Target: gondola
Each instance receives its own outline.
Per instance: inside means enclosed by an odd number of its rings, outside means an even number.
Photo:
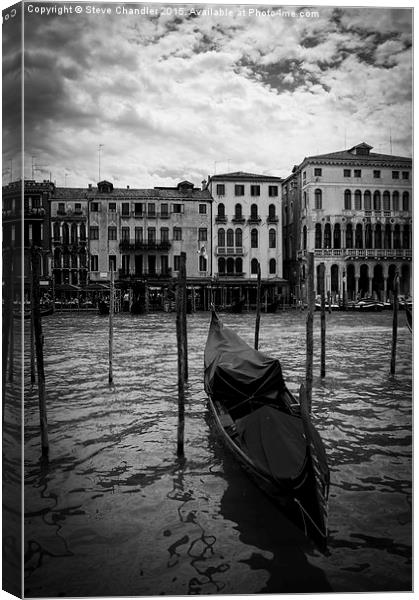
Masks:
[[[284,382],[279,361],[251,348],[234,332],[223,324],[214,311],[213,313],[204,355],[204,383],[214,423],[225,444],[261,489],[270,496],[287,517],[303,530],[322,549],[326,547],[327,533],[327,503],[330,477],[323,443],[312,423],[304,400],[305,394],[300,391],[300,404],[296,401]]]
[[[405,307],[406,321],[407,326],[410,332],[412,333],[412,312],[407,303],[405,303]]]
[[[45,317],[51,315],[54,311],[54,307],[52,306],[47,306],[49,307],[41,308],[40,311],[40,315],[41,317]],[[13,317],[16,319],[20,319],[22,318],[22,314],[21,310],[15,309],[13,312]],[[26,319],[30,319],[31,317],[31,310],[29,309],[25,309],[23,315],[25,320]]]

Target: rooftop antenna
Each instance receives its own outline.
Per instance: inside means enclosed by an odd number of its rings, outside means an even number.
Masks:
[[[33,181],[35,177],[35,172],[44,172],[46,167],[46,165],[36,164],[34,161],[35,158],[36,160],[36,156],[32,156],[31,173],[31,177]]]
[[[98,176],[99,176],[98,180],[100,183],[101,179],[101,150],[104,145],[105,144],[99,144],[98,147]]]

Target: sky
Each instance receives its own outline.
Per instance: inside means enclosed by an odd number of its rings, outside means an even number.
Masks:
[[[350,8],[318,6],[302,7],[303,13],[317,12],[315,16],[287,17],[280,13],[302,8],[275,5],[159,4],[40,2],[36,7],[73,7],[72,14],[36,14],[25,6],[25,37],[24,78],[25,178],[52,179],[58,186],[83,187],[100,180],[107,179],[117,187],[172,186],[185,179],[198,186],[210,175],[240,170],[284,177],[307,156],[343,150],[363,141],[373,146],[373,152],[412,156],[412,10],[371,7]],[[3,25],[3,184],[19,173],[17,89],[18,39],[14,26]],[[154,7],[155,16],[117,14],[117,7],[133,8]],[[88,7],[110,8],[110,14],[88,14]],[[81,14],[75,14],[75,6],[82,6]],[[232,14],[214,14],[222,9]]]

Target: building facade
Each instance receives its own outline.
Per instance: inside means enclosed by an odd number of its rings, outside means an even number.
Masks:
[[[216,303],[224,307],[242,302],[249,307],[256,303],[256,284],[259,265],[263,284],[262,299],[271,306],[286,295],[287,283],[283,278],[281,191],[282,178],[239,172],[210,176],[206,185],[214,200],[213,255],[213,274],[216,281],[217,294]]]
[[[410,158],[373,153],[372,147],[364,142],[345,151],[305,158],[298,168],[299,205],[294,214],[300,225],[300,239],[297,243],[297,265],[291,265],[291,270],[299,270],[300,285],[305,289],[307,252],[315,252],[315,288],[320,293],[318,280],[319,264],[325,263],[325,289],[335,297],[353,299],[373,296],[384,301],[391,297],[396,271],[400,279],[400,293],[407,296],[412,292],[412,163]]]

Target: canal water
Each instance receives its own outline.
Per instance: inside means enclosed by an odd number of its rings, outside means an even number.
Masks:
[[[29,597],[224,594],[319,592],[403,591],[411,589],[412,519],[411,495],[412,403],[412,340],[401,312],[395,377],[389,375],[392,327],[392,312],[368,314],[334,313],[327,315],[327,374],[322,381],[319,376],[319,314],[315,315],[313,419],[325,442],[331,471],[328,550],[324,555],[287,521],[239,468],[212,429],[203,388],[203,353],[210,317],[209,313],[188,315],[189,375],[187,390],[184,460],[176,458],[177,412],[177,362],[175,314],[116,315],[114,326],[114,385],[108,385],[108,318],[91,314],[55,314],[43,320],[50,449],[50,464],[40,463],[40,442],[36,388],[31,389],[28,377],[25,410],[25,591]],[[305,374],[305,312],[289,311],[261,315],[260,350],[279,358],[289,387],[296,394]],[[255,314],[225,314],[222,319],[252,344]]]

